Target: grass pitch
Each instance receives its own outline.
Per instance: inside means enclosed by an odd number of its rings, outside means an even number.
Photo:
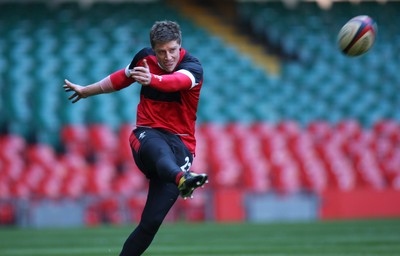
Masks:
[[[327,256],[400,256],[400,219],[390,220],[344,221],[298,223],[251,224],[247,223],[240,224],[192,223],[167,223],[163,225],[150,248],[144,255],[184,256],[226,256],[241,255],[245,256],[262,255],[281,256],[285,255],[302,256],[322,255]],[[103,226],[94,228],[48,229],[28,229],[0,228],[0,256],[6,256],[101,256],[118,255],[122,245],[134,226],[128,227]]]

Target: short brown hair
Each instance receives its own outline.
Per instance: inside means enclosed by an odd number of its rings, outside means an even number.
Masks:
[[[154,48],[157,43],[164,43],[172,41],[177,41],[180,45],[182,41],[182,39],[181,30],[179,25],[177,22],[171,21],[159,21],[155,22],[151,29],[150,34],[150,39],[151,47]]]

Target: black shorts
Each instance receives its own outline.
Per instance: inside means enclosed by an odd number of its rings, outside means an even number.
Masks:
[[[132,133],[129,140],[135,162],[140,170],[145,174],[147,178],[152,178],[159,176],[160,170],[156,169],[161,165],[157,165],[160,159],[163,159],[163,166],[165,172],[172,172],[177,170],[188,171],[193,163],[193,156],[178,135],[172,133],[162,129],[146,127],[137,127]]]

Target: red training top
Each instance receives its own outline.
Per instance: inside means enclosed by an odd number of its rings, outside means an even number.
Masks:
[[[135,55],[129,66],[110,75],[114,90],[121,90],[136,81],[129,76],[129,70],[137,66],[143,66],[143,60],[146,59],[150,71],[153,75],[149,86],[142,86],[140,94],[140,101],[138,105],[136,126],[145,126],[155,128],[162,128],[180,136],[182,140],[191,153],[195,153],[196,142],[195,137],[195,124],[199,98],[203,80],[203,70],[201,64],[198,59],[188,53],[182,48],[180,51],[180,58],[176,67],[172,73],[168,73],[159,66],[154,51],[150,48],[144,48]]]

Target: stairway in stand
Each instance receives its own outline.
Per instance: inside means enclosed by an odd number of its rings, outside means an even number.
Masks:
[[[236,27],[225,20],[220,16],[216,15],[203,5],[197,4],[196,1],[174,0],[169,0],[168,3],[182,13],[182,15],[187,17],[194,21],[195,24],[205,29],[210,33],[221,38],[226,43],[235,48],[244,55],[248,56],[254,63],[266,71],[270,76],[276,76],[280,74],[280,63],[277,57],[267,53],[263,45],[253,42],[251,38],[248,36],[239,32]],[[229,5],[234,5],[234,2],[230,2]]]

